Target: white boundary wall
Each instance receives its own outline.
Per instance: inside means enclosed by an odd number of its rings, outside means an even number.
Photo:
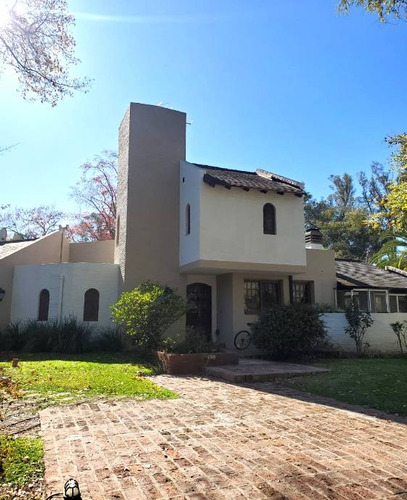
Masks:
[[[379,351],[385,353],[398,353],[399,350],[396,336],[389,325],[397,321],[404,322],[407,318],[407,313],[371,313],[371,316],[374,321],[373,325],[367,329],[364,339],[370,346],[370,351],[375,352]],[[327,313],[323,315],[323,319],[327,328],[329,339],[336,347],[346,351],[355,352],[355,343],[344,331],[347,325],[345,313]]]

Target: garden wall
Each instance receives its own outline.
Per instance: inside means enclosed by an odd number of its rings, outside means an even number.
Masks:
[[[407,313],[371,313],[371,316],[374,321],[373,325],[368,329],[363,341],[369,343],[370,347],[369,351],[379,351],[388,353],[399,352],[396,336],[389,325],[397,321],[404,322],[407,318]],[[322,315],[326,326],[330,341],[337,347],[343,350],[348,351],[355,352],[355,343],[344,331],[347,325],[347,322],[344,313],[327,313]]]

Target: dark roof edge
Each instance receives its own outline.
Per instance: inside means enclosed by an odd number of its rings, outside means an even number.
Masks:
[[[233,169],[228,168],[218,167],[207,165],[190,162],[191,163],[196,166],[200,168],[206,169],[210,169],[220,171],[226,171],[240,173],[253,175],[257,176],[256,172]]]
[[[289,185],[298,189],[304,192],[304,185],[303,183],[275,173],[269,172],[265,170],[261,169],[256,169],[256,171],[248,171],[226,168],[200,164],[196,163],[191,163],[200,168],[204,169],[208,169],[218,171],[224,171],[251,175],[257,177],[261,177],[271,181],[275,181],[280,183]]]

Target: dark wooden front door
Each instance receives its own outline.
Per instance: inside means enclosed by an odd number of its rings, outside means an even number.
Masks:
[[[186,321],[187,327],[193,327],[194,331],[210,340],[211,340],[212,320],[211,286],[201,283],[194,283],[187,286],[187,297],[190,307],[190,308],[187,314]]]

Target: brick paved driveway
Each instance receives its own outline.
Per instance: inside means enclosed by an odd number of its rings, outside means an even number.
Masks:
[[[63,481],[72,475],[78,479],[82,488],[83,500],[116,499],[136,500],[141,499],[237,500],[242,499],[374,499],[407,498],[407,425],[291,397],[294,391],[277,389],[271,384],[256,384],[255,389],[196,378],[179,378],[161,376],[156,378],[157,382],[178,392],[182,396],[175,400],[138,402],[127,400],[47,408],[40,414],[45,447],[47,493],[60,490]]]

